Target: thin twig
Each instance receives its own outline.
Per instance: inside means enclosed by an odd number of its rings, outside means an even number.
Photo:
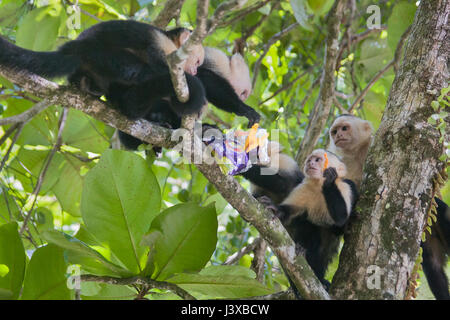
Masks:
[[[240,20],[244,18],[249,14],[261,8],[270,2],[272,1],[270,0],[264,0],[266,1],[259,2],[253,5],[246,8],[240,12],[234,17],[228,20],[225,20],[218,24],[217,28],[221,28],[233,25]]]
[[[253,251],[254,252],[254,256],[250,268],[255,272],[256,276],[256,280],[262,283],[264,279],[265,256],[265,255],[267,248],[267,242],[263,240],[261,240],[256,246]]]
[[[257,238],[250,244],[242,248],[238,251],[228,257],[225,262],[222,263],[222,265],[232,265],[237,262],[245,255],[251,252],[257,247],[262,240],[263,242],[262,238]]]
[[[15,134],[5,156],[3,158],[1,163],[0,164],[0,172],[2,171],[7,161],[12,150],[14,145],[19,137],[24,125],[23,123],[19,123]]]
[[[111,277],[107,276],[99,276],[87,274],[80,275],[81,281],[87,281],[104,283],[114,285],[139,285],[148,287],[150,289],[155,288],[159,289],[168,290],[174,293],[179,296],[185,300],[196,300],[196,298],[180,287],[175,284],[163,281],[157,281],[150,279],[142,277],[118,278]]]
[[[291,81],[284,85],[280,88],[275,91],[270,97],[259,103],[259,105],[261,105],[272,99],[276,96],[282,92],[287,90],[291,88],[295,83],[312,70],[313,67],[310,67],[306,69],[306,70]]]
[[[31,108],[20,114],[6,118],[4,118],[0,119],[0,126],[6,125],[10,124],[25,123],[31,119],[33,117],[50,106],[50,104],[48,100],[45,99],[37,103]]]
[[[40,174],[37,182],[32,194],[33,200],[31,207],[29,211],[25,216],[22,226],[19,232],[20,235],[22,235],[26,228],[28,222],[31,217],[37,198],[41,188],[46,174],[52,160],[55,154],[60,148],[62,144],[62,133],[64,129],[67,118],[69,108],[63,108],[63,110],[59,120],[59,125],[57,137],[56,141],[54,146],[50,152],[46,162]]]
[[[9,136],[17,129],[20,124],[21,123],[16,123],[9,128],[8,128],[4,134],[0,139],[0,146],[4,143]]]

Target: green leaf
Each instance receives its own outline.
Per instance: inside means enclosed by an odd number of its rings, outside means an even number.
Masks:
[[[0,225],[10,222],[12,217],[12,220],[16,220],[18,217],[19,212],[20,214],[20,210],[17,204],[12,196],[8,194],[6,190],[2,188],[0,188]]]
[[[66,275],[67,265],[64,259],[63,250],[51,244],[39,248],[34,252],[27,269],[24,282],[24,286],[22,296],[22,300],[69,300],[71,297],[71,293],[67,286],[67,280]]]
[[[217,229],[218,225],[216,212],[214,206],[202,207],[192,203],[181,204],[176,205],[162,212],[153,222],[149,233],[144,238],[143,243],[150,246],[151,250],[151,257],[148,262],[148,270],[152,270],[151,279],[163,280],[175,273],[182,272],[197,271],[204,267],[209,260],[215,249],[217,241]]]
[[[67,258],[70,263],[75,264],[80,264],[83,269],[87,271],[98,275],[121,276],[130,276],[131,274],[122,268],[112,263],[106,259],[98,252],[79,240],[65,233],[55,230],[51,230],[45,232],[41,235],[43,239],[64,249],[67,250]]]
[[[240,266],[214,266],[212,270],[207,270],[212,267],[207,268],[198,274],[179,274],[166,280],[169,282],[174,283],[191,293],[197,298],[226,298],[230,299],[247,297],[270,294],[273,291],[254,279],[254,273],[250,274],[243,269],[250,270]]]
[[[416,10],[416,4],[405,1],[402,1],[393,8],[392,13],[388,20],[387,25],[387,30],[388,34],[387,38],[388,44],[392,52],[395,52],[398,43],[402,35],[408,27],[412,24]]]
[[[0,264],[0,277],[5,277],[9,272],[10,271],[7,265],[3,264]]]
[[[136,296],[136,291],[131,288],[127,286],[112,285],[106,284],[97,284],[100,286],[100,290],[96,293],[92,295],[82,295],[82,300],[133,300]],[[83,282],[82,284],[82,291],[83,289]]]
[[[334,1],[332,0],[307,0],[307,3],[309,7],[314,13],[316,15],[322,15],[326,13],[331,7],[332,6]]]
[[[82,195],[81,205],[82,217],[89,232],[103,244],[110,248],[113,253],[131,272],[136,274],[142,271],[141,262],[148,248],[139,245],[142,237],[148,230],[154,217],[159,213],[161,201],[159,184],[144,159],[134,153],[117,150],[106,150],[97,165],[86,174]]]
[[[24,248],[17,229],[18,228],[17,223],[12,222],[1,226],[0,227],[0,265],[4,266],[0,272],[0,299],[17,299],[19,295],[24,277],[26,258]],[[7,269],[9,271],[5,273]]]
[[[63,132],[63,140],[66,144],[80,149],[86,152],[98,153],[99,154],[105,151],[109,146],[109,138],[106,134],[102,134],[105,126],[104,124],[90,117],[81,111],[74,109],[70,109],[69,112],[66,125]]]
[[[305,29],[309,31],[310,31],[314,30],[308,21],[309,20],[308,15],[306,11],[306,5],[305,0],[291,0],[290,3],[292,7],[294,14],[295,17],[298,23]]]
[[[21,47],[38,51],[47,51],[53,49],[61,21],[60,14],[64,14],[63,7],[59,4],[51,6],[38,8],[31,11],[24,17],[19,26],[17,32],[16,44]]]

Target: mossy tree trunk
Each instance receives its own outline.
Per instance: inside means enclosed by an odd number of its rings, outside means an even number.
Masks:
[[[443,146],[439,142],[440,133],[426,121],[434,113],[430,103],[436,99],[442,87],[448,87],[449,75],[450,31],[448,23],[450,4],[449,0],[422,0],[419,5],[406,48],[402,64],[393,83],[381,124],[376,134],[366,162],[358,215],[350,227],[340,259],[340,265],[334,279],[331,295],[339,299],[404,299],[409,278],[418,255],[422,232],[431,200],[433,176],[444,166],[438,159],[443,152]]]

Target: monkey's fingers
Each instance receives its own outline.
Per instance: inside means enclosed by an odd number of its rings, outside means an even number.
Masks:
[[[330,168],[325,169],[323,173],[323,177],[325,178],[324,185],[329,185],[334,182],[337,178],[338,177],[336,169],[332,167],[328,167]]]

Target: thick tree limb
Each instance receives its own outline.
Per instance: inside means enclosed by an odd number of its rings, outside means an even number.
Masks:
[[[433,177],[444,165],[438,159],[443,152],[439,131],[428,122],[428,118],[434,113],[430,103],[439,95],[441,88],[447,87],[450,76],[447,63],[450,52],[450,32],[448,25],[450,10],[450,2],[445,0],[420,1],[407,44],[403,61],[393,83],[381,124],[376,134],[364,167],[365,175],[363,179],[358,217],[351,225],[341,254],[339,267],[335,275],[331,291],[339,299],[404,299],[408,281],[416,261],[428,207],[432,199]],[[445,138],[448,142],[450,132],[447,131]]]
[[[326,43],[326,51],[324,65],[320,83],[319,97],[317,99],[308,124],[305,135],[301,143],[295,159],[301,168],[307,156],[313,151],[328,118],[333,101],[335,84],[335,73],[339,51],[339,35],[340,25],[343,17],[346,0],[336,0],[334,5],[330,12],[328,23],[328,33]]]
[[[172,19],[179,17],[182,7],[184,3],[184,0],[167,0],[164,7],[158,15],[152,22],[152,24],[160,28],[164,28],[169,24]]]

